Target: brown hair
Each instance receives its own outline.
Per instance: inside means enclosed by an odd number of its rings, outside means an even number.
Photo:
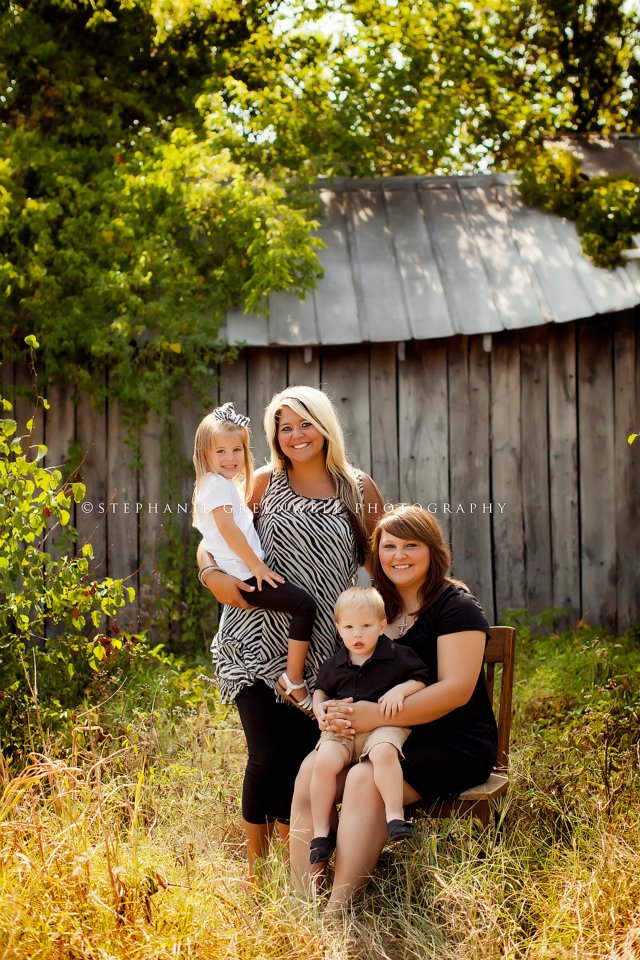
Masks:
[[[380,539],[383,532],[407,541],[414,541],[425,544],[429,548],[430,560],[424,582],[419,591],[419,614],[430,607],[449,584],[461,582],[450,577],[451,555],[440,525],[433,515],[420,507],[407,505],[400,505],[382,516],[373,533],[371,540],[373,579],[384,600],[389,620],[393,620],[400,612],[402,608],[400,597],[394,584],[383,571],[379,556]]]

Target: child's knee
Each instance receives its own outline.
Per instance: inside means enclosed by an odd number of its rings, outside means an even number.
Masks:
[[[399,752],[396,746],[390,743],[376,743],[367,754],[374,764],[381,765],[391,765],[399,762]]]
[[[344,769],[349,763],[349,757],[347,749],[343,746],[334,742],[330,742],[323,745],[318,749],[314,768],[314,772],[324,775],[337,773]]]

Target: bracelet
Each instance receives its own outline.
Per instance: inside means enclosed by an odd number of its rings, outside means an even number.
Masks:
[[[199,570],[198,574],[198,578],[202,586],[207,586],[204,580],[204,576],[208,573],[212,571],[220,571],[221,568],[215,564],[209,564]]]

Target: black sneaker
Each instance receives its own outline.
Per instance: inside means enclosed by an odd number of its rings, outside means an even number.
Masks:
[[[387,832],[389,841],[400,841],[408,838],[412,836],[414,828],[414,824],[410,821],[395,819],[387,822]]]
[[[331,828],[327,837],[315,837],[311,840],[310,847],[310,853],[309,857],[311,865],[328,861],[336,847],[336,832]]]

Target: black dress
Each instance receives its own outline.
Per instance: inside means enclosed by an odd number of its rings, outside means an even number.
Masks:
[[[424,801],[432,802],[454,798],[464,790],[487,780],[496,761],[497,751],[497,726],[489,698],[483,668],[470,699],[466,704],[431,722],[415,726],[404,746],[405,758],[402,762],[404,780],[412,786]],[[438,677],[437,637],[469,630],[479,630],[489,636],[489,627],[485,614],[475,597],[459,586],[453,584],[448,586],[437,601],[419,617],[410,629],[396,642],[410,646],[426,664],[432,677]]]

